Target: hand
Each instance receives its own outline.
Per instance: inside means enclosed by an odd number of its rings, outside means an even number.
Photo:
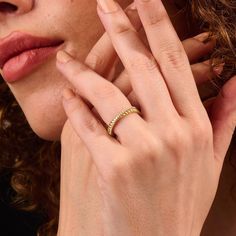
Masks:
[[[100,213],[102,209],[101,196],[100,198],[96,180],[97,172],[88,150],[82,141],[75,132],[68,119],[63,127],[63,131],[61,137],[61,158],[60,193],[60,209],[58,231],[57,236],[87,236],[102,235],[101,231],[102,229],[100,222]]]
[[[235,92],[235,85],[234,78],[222,91],[223,97],[219,96],[216,101],[212,107],[212,119],[212,125],[214,137],[215,141],[213,145],[219,148],[212,148],[214,152],[213,151],[211,156],[208,151],[204,150],[200,150],[196,160],[196,152],[193,152],[194,155],[190,155],[194,148],[190,145],[186,149],[190,152],[188,159],[183,155],[175,156],[170,155],[165,155],[164,148],[163,148],[162,153],[158,153],[158,157],[154,158],[144,154],[144,156],[139,156],[142,153],[140,152],[134,157],[136,153],[132,142],[125,142],[129,139],[123,139],[122,141],[122,136],[126,138],[128,134],[124,132],[125,127],[125,122],[128,122],[129,125],[128,119],[132,119],[130,114],[130,117],[126,117],[116,128],[116,132],[120,141],[120,143],[110,138],[99,124],[97,124],[92,115],[86,108],[85,104],[81,101],[79,97],[75,100],[72,99],[64,104],[70,120],[77,133],[81,136],[88,148],[96,165],[100,171],[101,180],[107,180],[106,182],[102,182],[102,190],[107,190],[102,194],[110,200],[105,204],[109,203],[113,206],[118,207],[118,212],[114,211],[110,212],[109,210],[111,206],[107,205],[107,210],[104,214],[105,219],[109,219],[112,223],[111,226],[115,226],[116,220],[116,216],[119,215],[121,216],[121,220],[124,220],[121,228],[126,232],[132,233],[132,227],[128,225],[124,227],[129,222],[130,218],[126,218],[126,211],[119,205],[121,202],[125,204],[130,203],[126,206],[128,206],[132,217],[133,223],[139,223],[136,226],[141,223],[139,217],[140,216],[139,212],[136,214],[131,214],[135,212],[133,211],[141,211],[144,220],[148,215],[148,211],[144,209],[149,206],[153,207],[154,214],[150,219],[152,220],[157,213],[158,213],[153,206],[157,205],[158,201],[162,197],[154,192],[155,189],[159,189],[161,193],[160,195],[167,194],[166,203],[162,205],[162,212],[164,215],[160,214],[159,216],[161,220],[163,215],[164,217],[167,212],[171,212],[168,210],[165,211],[165,207],[168,207],[174,213],[178,213],[182,216],[181,212],[175,211],[178,207],[183,210],[180,203],[182,201],[179,202],[175,200],[175,205],[171,205],[171,202],[167,202],[169,197],[170,201],[172,197],[176,197],[175,193],[186,193],[186,185],[184,189],[182,184],[191,183],[189,191],[193,190],[202,191],[207,186],[201,186],[202,182],[205,184],[210,184],[211,188],[212,188],[209,194],[210,196],[214,195],[215,185],[217,185],[217,180],[220,170],[223,157],[230,139],[230,135],[233,130],[229,128],[225,130],[223,129],[227,127],[232,127],[228,124],[234,124],[233,119],[235,104],[233,104],[231,100],[233,95]],[[95,93],[96,97],[92,97],[92,93],[90,95],[86,93],[85,87],[89,91],[99,91],[103,89],[103,85],[106,85],[106,89],[110,88],[111,84],[109,82],[108,84],[100,77],[91,71],[79,62],[71,61],[64,66],[62,65],[58,65],[71,82],[73,83],[79,93],[85,98],[95,105],[96,108],[102,116],[103,118],[108,115],[109,110],[103,114],[101,108],[100,109],[102,99],[105,107],[109,101],[111,105],[114,98],[115,101],[122,102],[118,95],[116,99],[111,96],[107,97],[106,103],[103,94]],[[145,122],[145,128],[147,128],[150,124],[150,127],[154,127],[155,133],[153,134],[149,134],[149,129],[143,129],[142,131],[142,126],[135,126],[141,129],[137,130],[132,124],[133,131],[138,131],[135,133],[144,132],[149,137],[155,137],[155,140],[150,139],[150,142],[158,140],[158,142],[163,143],[163,147],[167,146],[173,147],[173,151],[177,150],[181,148],[183,144],[177,147],[171,140],[165,144],[163,136],[168,132],[157,132],[159,128],[163,128],[164,118],[168,116],[166,111],[165,115],[161,113],[164,116],[159,118],[159,122],[153,120],[153,122],[147,122],[146,119],[139,122]],[[192,133],[193,125],[200,121],[199,126],[208,121],[208,117],[202,121],[197,116],[196,112],[191,118],[189,114],[184,117],[183,122],[181,121],[182,126],[178,126],[183,128],[183,124],[189,125],[189,129],[186,128],[184,133],[178,133],[176,130],[177,126],[172,126],[174,130],[170,130],[170,135],[174,133],[180,136],[181,140],[186,138],[188,132],[189,141],[198,141],[195,145],[200,145],[205,143],[205,139],[208,140],[205,133],[201,136],[205,138],[199,142],[195,136],[191,138],[188,131]],[[209,205],[209,198],[208,194],[204,199],[199,200],[199,195],[193,193],[186,196],[179,200],[184,200],[187,196],[186,204],[192,206],[198,204],[199,211],[196,215],[196,219],[198,219],[197,215],[201,212],[205,213],[206,209],[201,207],[202,201],[206,201]],[[142,207],[138,208],[132,207],[132,202],[125,201],[124,196],[130,197],[136,191],[135,197],[140,200],[144,208],[142,211]],[[146,190],[153,194],[153,199],[157,201],[144,202],[142,201],[144,197],[150,197],[145,195],[146,191],[142,191],[136,186],[142,187]],[[103,145],[99,143],[101,140],[107,141],[107,143],[111,145],[105,145],[106,150],[109,146],[108,152],[114,154],[113,156],[109,156],[110,160],[104,159],[108,156],[104,152]],[[179,176],[177,172],[180,167],[175,165],[176,158],[180,158],[176,160],[178,160],[180,165],[186,173],[186,176]],[[90,87],[94,83],[89,83],[89,81],[82,81],[81,78],[87,78],[94,79],[94,82],[96,82],[97,89]],[[128,71],[132,82],[132,86],[138,83],[135,79],[134,72],[132,71]],[[114,28],[106,28],[108,32],[113,39],[113,43],[116,44],[117,42],[114,43],[114,37],[118,37],[112,33]],[[186,75],[183,75],[183,80],[188,81],[189,86],[186,86],[191,88],[191,78],[190,74],[188,79]],[[133,137],[132,141],[135,141],[139,144],[143,144],[140,140],[139,141],[134,133],[130,133]],[[116,50],[120,53],[122,59],[122,54],[127,53],[131,55],[134,51],[124,51],[120,50]],[[173,220],[180,219],[174,214],[168,218],[168,215],[165,217],[168,222],[173,216]],[[192,101],[192,106],[199,103],[196,102],[198,101],[190,98],[192,97],[188,95],[190,104]],[[171,169],[173,173],[165,173],[166,177],[160,173],[167,168],[171,171]],[[162,225],[161,223],[159,230],[166,230],[162,227],[169,226],[169,221],[166,225],[164,220]],[[162,191],[161,185],[165,184],[170,187],[169,191],[166,190]],[[133,178],[137,170],[141,170],[142,176],[137,176],[138,178]],[[168,76],[164,74],[163,79],[167,85],[172,82],[166,79]],[[204,117],[204,110],[205,109],[201,110],[202,103],[196,111],[200,111],[202,112],[201,118]],[[150,160],[151,161],[162,164],[157,166],[156,164],[152,166],[148,166]],[[175,180],[175,186],[167,185],[171,179]],[[170,93],[171,97],[175,95],[175,89],[177,94],[178,88],[175,88]],[[144,87],[147,84],[143,83],[143,88],[142,87],[143,94],[149,90]],[[142,182],[150,183],[151,187],[149,190],[146,185],[142,185]],[[149,172],[155,174],[157,178],[149,178],[153,176],[148,176]],[[217,137],[222,137],[225,142],[223,145],[219,146],[222,142]],[[148,171],[150,167],[157,170],[157,173]],[[98,138],[96,136],[97,127],[101,132]],[[116,228],[109,228],[108,231],[113,230],[114,232],[118,232]],[[201,181],[201,178],[209,179],[209,182],[207,182]],[[86,112],[82,117],[80,112],[84,110],[84,108]],[[173,116],[174,120],[180,121],[180,120],[177,116]],[[195,175],[201,175],[203,173],[200,179],[196,179]],[[125,191],[126,195],[122,194],[120,195],[119,191]],[[150,95],[146,97],[150,99],[153,94],[149,93],[147,94]],[[192,94],[197,100],[196,91]],[[188,214],[189,217],[186,222],[184,220],[186,226],[191,214]],[[208,147],[204,148],[211,150],[210,145],[205,145]],[[153,150],[155,149],[152,154],[156,153],[155,147],[151,146]],[[86,121],[86,116],[89,120],[91,119],[92,123]],[[122,151],[124,154],[124,156],[118,153],[118,151]],[[185,167],[190,167],[192,173],[188,173],[189,169]],[[124,37],[124,40],[128,43],[128,38]],[[145,109],[146,105],[145,104],[140,108]],[[95,128],[92,133],[89,128]],[[172,105],[175,106],[174,110],[178,111],[175,104]],[[162,183],[158,179],[162,176]],[[148,226],[144,224],[142,230]],[[145,73],[145,70],[142,70],[140,74]],[[168,110],[167,105],[163,111]],[[150,143],[146,141],[146,145],[150,145]],[[188,209],[190,213],[196,213]],[[73,115],[70,112],[70,111],[74,110]],[[136,115],[131,115],[137,117],[134,119],[139,119]],[[98,154],[102,154],[105,156],[98,156]],[[138,94],[136,91],[138,89],[134,89],[135,93]],[[154,221],[155,225],[159,221]],[[126,189],[127,184],[130,188]],[[167,126],[166,130],[171,128]],[[138,145],[141,151],[142,147]],[[134,170],[132,165],[136,166]],[[174,102],[178,102],[177,98]],[[162,106],[160,106],[154,106],[158,108]],[[154,198],[155,194],[158,198]],[[185,63],[185,66],[188,65],[188,63]],[[154,83],[155,80],[150,80]],[[143,150],[146,150],[144,145]],[[220,152],[219,147],[222,147]],[[127,66],[124,62],[126,68],[127,70]],[[150,100],[155,101],[154,98]],[[79,110],[77,115],[77,108]],[[161,111],[154,111],[155,113]],[[104,121],[109,122],[108,119]],[[186,122],[188,118],[189,123]],[[158,103],[161,105],[160,100]],[[116,27],[115,23],[113,27]],[[176,74],[177,78],[178,76],[177,72]],[[190,90],[187,87],[186,90]],[[141,91],[139,95],[142,95]],[[124,128],[122,130],[122,124]],[[166,149],[168,153],[168,148],[166,148]],[[164,160],[163,156],[166,156]],[[191,175],[192,179],[189,179]],[[88,125],[93,125],[91,126],[85,126]],[[191,120],[191,125],[189,124]],[[174,224],[177,223],[173,221]],[[158,63],[161,64],[161,61]],[[201,132],[198,133],[201,135]],[[136,137],[136,140],[133,139]],[[114,219],[114,222],[111,221]],[[176,44],[178,45],[178,41]],[[77,106],[79,102],[79,106]],[[116,172],[118,175],[116,176]],[[211,170],[212,172],[208,171]]]
[[[58,236],[75,235],[102,235],[102,225],[100,221],[100,212],[102,212],[102,208],[96,182],[97,171],[89,154],[85,145],[75,132],[68,119],[64,126],[61,138],[62,153],[61,156],[61,185],[60,218]],[[105,33],[89,53],[85,63],[91,68],[98,73],[105,76],[111,81],[114,76],[114,63],[118,58],[111,41],[107,33]],[[214,45],[212,41],[206,44],[202,43],[207,34],[205,33],[200,35],[183,41],[183,45],[191,63],[210,53]],[[199,84],[212,77],[210,67],[207,62],[192,64],[192,70],[194,74],[196,82]],[[116,86],[120,88],[124,94],[128,95],[130,100],[132,97],[131,88],[128,77],[125,71],[113,81]],[[126,13],[134,26],[139,30],[141,25],[137,11],[126,9]],[[97,217],[94,216],[94,212],[97,212]],[[84,184],[86,182],[86,188]]]
[[[114,77],[116,73],[117,69],[116,67],[120,60],[119,59],[110,39],[109,35],[105,33],[90,51],[84,63],[89,66],[93,70],[115,84],[129,99],[132,103],[136,104],[132,90],[129,78],[126,70],[123,70],[121,74],[117,77]],[[222,68],[220,67],[216,67],[212,68],[209,60],[199,62],[201,58],[211,53],[215,45],[214,37],[206,43],[203,42],[208,38],[209,32],[204,32],[194,37],[183,40],[182,43],[191,65],[192,72],[194,76],[196,84],[200,85],[216,76],[220,75]],[[135,4],[131,4],[125,11],[135,29],[139,32],[142,31],[142,24],[137,11]],[[141,37],[146,35],[139,34],[143,42],[148,44],[145,46],[149,47],[147,40]]]

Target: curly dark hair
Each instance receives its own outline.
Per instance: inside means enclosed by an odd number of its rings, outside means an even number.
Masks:
[[[0,76],[0,145],[1,149],[0,156],[0,177],[8,179],[11,186],[11,204],[16,208],[27,211],[40,212],[44,217],[42,225],[38,231],[38,235],[56,236],[57,231],[59,212],[60,178],[60,159],[61,147],[59,141],[46,141],[39,138],[31,129],[22,111],[4,80]],[[235,57],[236,53],[234,45],[236,45],[236,0],[184,0],[184,5],[177,0],[176,4],[180,6],[198,26],[201,31],[209,31],[211,36],[216,37],[216,46],[210,58],[212,64],[216,65],[223,62],[225,63],[224,69],[221,75],[212,79],[212,84],[217,85],[218,89],[236,73],[236,62]]]

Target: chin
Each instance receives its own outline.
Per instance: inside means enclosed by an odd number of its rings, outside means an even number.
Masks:
[[[59,118],[59,116],[54,116],[52,115],[51,117],[41,116],[41,114],[35,114],[35,116],[28,116],[26,115],[27,120],[31,128],[36,135],[40,138],[47,141],[58,141],[60,140],[62,131],[65,123],[67,119],[65,116],[63,116]],[[57,117],[57,119],[53,118],[56,117]]]
[[[29,123],[30,126],[34,133],[40,138],[47,141],[59,141],[61,136],[62,128],[63,130],[63,125],[59,126],[60,127],[50,126],[46,126],[48,125],[43,126],[40,124]]]

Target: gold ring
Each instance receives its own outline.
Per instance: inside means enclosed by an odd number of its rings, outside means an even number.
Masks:
[[[120,120],[126,116],[130,114],[135,113],[141,114],[141,113],[136,107],[132,106],[132,107],[121,112],[110,122],[107,128],[107,131],[109,135],[113,136],[113,130],[115,126],[118,122]]]

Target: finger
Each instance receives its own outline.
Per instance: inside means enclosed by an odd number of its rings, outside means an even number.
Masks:
[[[141,109],[139,104],[138,104],[136,96],[134,92],[133,91],[130,93],[129,94],[127,97],[132,105],[138,108],[139,109]]]
[[[125,70],[114,80],[113,84],[117,87],[126,95],[127,95],[132,91],[132,87],[130,82],[129,75],[127,72],[127,70]]]
[[[208,38],[209,34],[209,32],[205,32],[191,38],[186,39],[182,41],[183,46],[186,53],[191,64],[198,62],[199,60],[200,59],[205,56],[210,54],[213,50],[215,46],[215,40],[213,39],[210,40],[205,43],[205,42]]]
[[[191,117],[201,117],[206,115],[199,96],[198,92],[191,70],[187,56],[175,30],[163,5],[161,0],[151,0],[147,1],[141,0],[136,0],[135,2],[144,28],[153,54],[159,65],[164,78],[175,106],[180,115]]]
[[[213,78],[217,75],[220,75],[222,71],[222,68],[212,68],[212,67],[209,60],[204,61],[199,63],[193,64],[195,61],[199,61],[203,56],[205,56],[211,52],[214,47],[215,43],[215,40],[210,40],[206,43],[203,42],[208,38],[209,33],[208,32],[204,32],[192,38],[187,39],[183,41],[182,42],[185,50],[189,59],[192,64],[191,66],[192,72],[193,73],[196,84],[199,85]],[[125,94],[128,94],[131,90],[131,83],[130,85],[128,74],[126,70],[125,70],[114,80],[114,84]],[[112,79],[114,75],[114,73],[113,72]]]
[[[128,76],[127,73],[123,73],[126,71],[124,71],[118,78],[114,83],[127,97],[132,105],[135,106],[139,108],[139,103],[138,105],[137,100],[136,96],[132,90],[132,88],[129,82]],[[216,97],[211,97],[203,102],[205,108],[208,114],[209,114],[209,112],[213,103],[215,102]],[[204,80],[202,81],[195,81],[198,82],[204,82]]]
[[[122,111],[132,107],[129,101],[119,89],[113,85],[113,84],[94,72],[90,68],[71,57],[70,55],[63,51],[60,51],[57,55],[57,66],[60,71],[69,81],[75,87],[78,94],[90,102],[98,112],[101,117],[107,125],[109,124],[114,117]],[[129,143],[133,139],[133,135],[136,134],[138,128],[145,123],[143,119],[136,113],[132,113],[124,119],[123,119],[117,124],[115,128],[115,132],[118,136],[120,141],[124,143]],[[129,127],[129,132],[127,132],[127,127]]]
[[[91,50],[88,55],[85,61],[86,66],[87,65],[96,72],[106,78],[109,77],[110,80],[113,76],[107,76],[111,73],[110,70],[114,68],[116,63],[115,62],[117,58],[117,54],[107,33],[104,33],[104,34]],[[139,31],[142,25],[136,9],[134,3],[133,3],[127,7],[125,11],[131,23],[137,31]]]
[[[192,72],[196,83],[198,85],[200,85],[214,78],[218,73],[216,74],[217,73],[213,71],[211,66],[209,62],[209,60],[202,62],[191,65]]]
[[[209,63],[209,60],[202,62],[191,65],[192,72],[195,80],[196,84],[199,85],[212,79],[217,75],[219,75],[222,71],[222,69],[220,70],[219,71],[217,67],[217,71],[213,71]],[[119,88],[125,95],[127,95],[132,91],[132,87],[130,82],[129,75],[127,72],[127,70],[125,70],[114,80],[113,84]]]
[[[105,5],[106,1],[101,1],[98,5],[98,13],[103,24],[112,41],[114,47],[128,73],[132,87],[137,97],[139,103],[142,109],[142,113],[146,119],[152,120],[161,119],[166,119],[167,116],[178,115],[174,107],[167,88],[154,58],[144,45],[133,26],[132,25],[120,6],[116,3],[112,1],[109,1],[109,6],[114,8],[109,10]],[[159,109],[152,109],[157,108]]]
[[[209,60],[204,61],[199,63],[193,64],[196,61],[198,61],[203,57],[210,53],[213,49],[215,45],[215,41],[214,39],[210,40],[205,43],[205,42],[208,38],[209,34],[208,32],[205,32],[198,35],[188,39],[182,41],[183,46],[191,64],[192,64],[191,67],[194,78],[197,85],[199,85],[215,77],[215,75],[219,75],[223,71],[218,69],[218,70],[213,73],[212,69],[216,69],[210,66]],[[124,70],[114,81],[114,83],[123,93],[127,95],[131,92],[132,88],[130,83],[128,74],[126,70]],[[114,76],[114,73],[112,73],[111,78],[115,77]],[[111,82],[111,79],[107,79],[110,80]]]
[[[76,131],[76,132],[79,131],[77,134],[87,142],[92,139],[95,139],[100,136],[107,136],[105,129],[100,123],[94,116],[91,112],[89,108],[81,98],[73,93],[72,90],[67,88],[63,92],[63,104],[66,109],[65,110],[67,115]]]
[[[236,77],[234,77],[225,84],[216,99],[214,103],[211,107],[210,116],[211,121],[213,130],[214,144],[215,157],[218,162],[222,164],[234,132],[236,123]]]
[[[69,120],[77,135],[79,136],[86,146],[88,150],[92,155],[93,160],[99,171],[108,171],[109,163],[112,159],[114,153],[110,150],[116,150],[119,144],[116,140],[111,138],[107,133],[105,129],[101,124],[94,116],[88,107],[79,96],[74,94],[70,89],[65,89],[63,92],[63,104],[64,108]],[[104,150],[106,150],[106,156],[104,156]],[[103,156],[98,154],[103,153]]]
[[[215,102],[216,101],[216,97],[213,97],[209,98],[207,100],[203,101],[204,106],[208,113],[209,115],[210,113],[210,109],[211,111],[212,106]]]

